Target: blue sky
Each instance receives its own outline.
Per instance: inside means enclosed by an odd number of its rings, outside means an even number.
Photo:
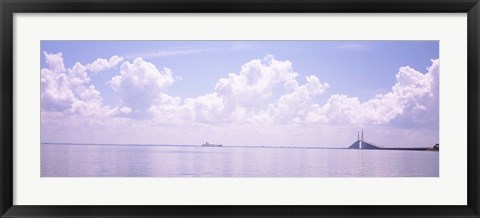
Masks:
[[[341,147],[352,139],[339,134],[351,134],[355,140],[357,129],[366,129],[373,133],[368,136],[373,141],[391,146],[428,146],[438,142],[438,85],[439,41],[41,41],[42,109],[42,141],[108,143],[197,144],[206,139],[233,145],[273,145]],[[188,128],[200,133],[188,139],[183,135]],[[293,134],[282,141],[276,135],[284,132]],[[338,134],[339,140],[326,139],[330,132]],[[93,136],[86,138],[78,137],[79,132]],[[158,135],[164,135],[163,140],[158,140]],[[263,130],[251,132],[252,128]],[[238,133],[225,135],[229,131]],[[400,138],[406,143],[398,143]],[[62,64],[64,68],[56,69]]]

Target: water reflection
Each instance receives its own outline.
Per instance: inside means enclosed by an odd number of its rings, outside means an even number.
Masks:
[[[366,177],[439,177],[439,153],[423,151],[397,151],[326,149],[272,148],[228,147],[161,146],[84,145],[41,144],[41,176],[46,177],[146,177]]]

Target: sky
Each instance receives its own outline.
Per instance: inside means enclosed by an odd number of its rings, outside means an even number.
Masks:
[[[206,141],[230,146],[296,146],[319,147],[347,147],[357,139],[357,131],[363,129],[366,140],[387,147],[428,147],[438,143],[439,139],[439,45],[438,41],[41,41],[41,60],[40,78],[41,86],[41,142],[137,144],[200,145]]]

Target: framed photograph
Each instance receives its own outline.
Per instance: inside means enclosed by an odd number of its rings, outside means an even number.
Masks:
[[[234,1],[63,1],[13,1],[1,0],[1,57],[2,107],[0,203],[1,217],[117,217],[276,217],[371,217],[479,217],[479,157],[478,140],[479,8],[478,0],[388,1],[291,1],[271,0],[250,2]]]

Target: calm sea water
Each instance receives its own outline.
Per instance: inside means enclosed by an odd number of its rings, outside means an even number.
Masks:
[[[109,145],[78,145],[56,144],[41,144],[41,177],[48,177],[439,177],[439,152],[420,151],[362,150],[334,149],[278,148],[226,147],[171,146]]]

